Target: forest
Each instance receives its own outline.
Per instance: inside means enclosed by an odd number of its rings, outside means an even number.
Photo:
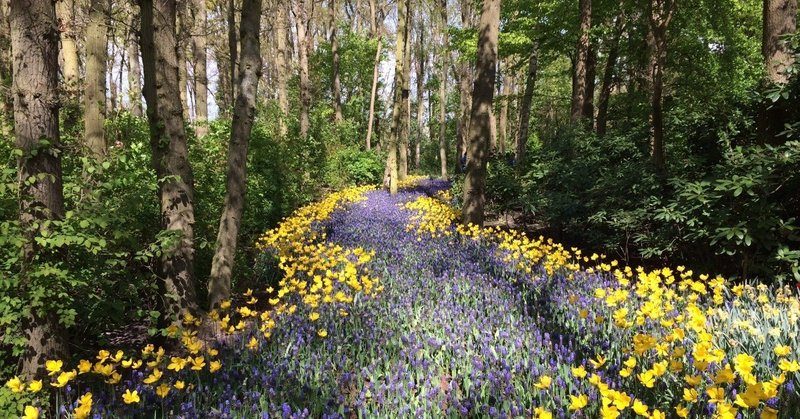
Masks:
[[[12,0],[0,2],[0,418],[223,418],[487,417],[508,418],[799,418],[800,412],[800,41],[796,0]]]

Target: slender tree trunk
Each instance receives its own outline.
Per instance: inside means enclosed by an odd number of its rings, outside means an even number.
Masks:
[[[507,68],[506,68],[503,75],[502,96],[502,100],[498,126],[498,136],[499,154],[504,155],[506,151],[506,146],[508,135],[508,126],[509,102],[511,99],[511,86],[512,80],[511,71]]]
[[[573,124],[579,123],[584,114],[585,103],[589,94],[586,82],[590,48],[590,39],[592,4],[592,0],[579,0],[580,18],[580,25],[579,36],[576,48],[576,55],[574,69],[570,119]]]
[[[116,62],[116,55],[117,53],[116,44],[112,42],[111,43],[107,43],[109,51],[107,58],[105,69],[108,70],[104,76],[105,79],[103,83],[104,85],[108,85],[106,101],[104,101],[105,105],[105,111],[106,115],[115,113],[117,106],[117,96],[118,94],[117,87],[114,81],[114,66]],[[106,40],[110,38],[107,31]]]
[[[586,69],[586,79],[585,83],[586,89],[586,95],[583,106],[582,113],[582,120],[588,132],[591,131],[594,123],[594,95],[596,84],[596,78],[597,56],[594,46],[590,44]]]
[[[524,160],[526,153],[526,148],[529,135],[529,130],[531,111],[532,99],[537,77],[538,65],[538,45],[534,44],[530,54],[524,94],[521,100],[519,116],[519,127],[516,139],[516,160],[518,164]]]
[[[194,215],[193,176],[188,156],[188,149],[179,92],[179,75],[176,38],[176,0],[141,0],[141,36],[144,71],[144,95],[146,100],[152,153],[152,162],[159,180],[159,193],[163,229],[175,235],[176,244],[161,257],[159,271],[162,291],[165,299],[165,316],[173,320],[188,312],[196,311],[197,305],[193,272],[194,253],[193,234]]]
[[[392,123],[390,135],[388,143],[387,170],[389,179],[388,183],[391,195],[396,195],[398,188],[398,143],[403,124],[402,115],[404,76],[405,54],[407,38],[407,12],[408,0],[397,0],[397,14],[398,18],[396,39],[395,58],[394,97],[393,102]]]
[[[230,81],[228,96],[231,102],[229,107],[235,99],[236,95],[235,88],[235,81],[237,76],[238,44],[236,29],[235,9],[236,1],[234,0],[229,0],[228,3],[227,15],[228,27],[228,47],[230,60],[229,62],[228,77]]]
[[[402,83],[401,126],[399,135],[398,162],[398,180],[403,180],[407,177],[408,169],[408,158],[410,134],[410,72],[411,62],[410,58],[411,52],[410,27],[411,15],[410,0],[406,8],[406,18],[404,26],[406,32],[405,39],[405,48],[403,58],[404,59]]]
[[[665,167],[665,152],[663,126],[663,85],[664,69],[667,58],[667,45],[666,32],[675,9],[675,0],[650,0],[649,15],[649,28],[647,37],[649,54],[649,72],[648,76],[651,96],[650,125],[650,133],[651,159],[657,170],[661,173]]]
[[[110,8],[110,2],[106,0],[91,0],[89,14],[89,22],[86,29],[86,73],[84,91],[85,106],[84,125],[84,147],[95,159],[101,159],[105,156],[106,148],[104,133],[104,127],[106,116],[106,79],[108,56],[107,50],[108,46],[106,21]]]
[[[207,64],[207,34],[208,30],[207,21],[207,9],[205,0],[192,0],[191,4],[193,19],[192,46],[192,52],[194,75],[195,128],[198,138],[202,138],[208,133],[208,87]]]
[[[188,11],[184,0],[177,0],[177,15],[176,19],[177,25],[177,57],[179,69],[179,77],[180,99],[182,107],[183,119],[188,122],[190,120],[189,105],[189,99],[187,89],[189,85],[187,66],[187,50],[186,45],[189,38],[189,23],[187,17]]]
[[[425,29],[420,18],[420,24],[418,28],[417,56],[416,59],[416,78],[417,100],[416,120],[417,124],[417,129],[415,145],[415,155],[414,162],[415,168],[418,172],[420,168],[421,145],[423,138],[424,115],[425,109],[424,87],[425,77],[425,67],[427,59],[424,46],[425,40],[424,33]]]
[[[219,228],[208,287],[210,307],[215,307],[220,301],[230,298],[230,288],[238,234],[245,202],[247,153],[256,107],[257,88],[261,74],[260,33],[261,0],[244,0],[240,22],[241,60],[239,64],[238,95],[235,102],[228,156],[228,168],[225,200]]]
[[[58,22],[61,45],[61,51],[63,82],[63,87],[65,99],[62,104],[62,108],[65,112],[64,124],[67,129],[76,125],[80,117],[79,92],[81,87],[79,65],[79,57],[77,43],[77,31],[74,14],[76,5],[74,0],[57,0],[56,5],[56,14]]]
[[[762,52],[766,64],[768,82],[782,84],[788,83],[787,69],[792,66],[794,59],[791,49],[784,43],[781,37],[796,32],[797,0],[763,0],[763,19]]]
[[[462,162],[466,154],[466,146],[468,139],[471,103],[472,73],[471,63],[466,60],[462,60],[459,65],[460,69],[459,74],[459,89],[460,93],[459,108],[459,120],[457,126],[456,153],[456,173],[462,173]],[[467,29],[471,27],[471,2],[467,0],[462,0],[461,5],[461,14],[462,28]]]
[[[382,47],[382,32],[381,25],[378,21],[378,17],[376,7],[376,0],[370,0],[371,28],[373,39],[377,39],[377,44],[373,70],[373,75],[370,99],[369,112],[366,139],[366,149],[371,150],[371,141],[375,116],[375,107],[377,95],[377,89],[379,77]]]
[[[33,280],[25,275],[29,265],[34,263],[38,252],[34,239],[42,228],[42,221],[61,218],[64,213],[62,178],[59,137],[58,62],[58,48],[59,34],[56,20],[54,2],[33,0],[13,0],[10,9],[10,32],[13,55],[13,80],[15,135],[15,146],[23,152],[17,163],[20,194],[20,222],[27,235],[27,243],[23,246],[24,256],[22,290],[28,290]],[[45,308],[33,307],[23,321],[22,328],[27,341],[27,346],[21,358],[22,376],[32,377],[42,374],[46,359],[63,359],[68,353],[66,336],[56,314]],[[54,305],[45,303],[46,308]]]
[[[497,57],[500,8],[500,0],[484,0],[480,19],[475,81],[473,91],[469,135],[467,169],[464,184],[462,223],[483,226],[486,182],[486,166],[488,158],[491,129],[490,125],[493,102]]]
[[[0,109],[2,113],[0,120],[0,132],[7,138],[11,138],[13,131],[13,126],[14,110],[13,106],[14,100],[12,94],[12,70],[11,41],[10,18],[10,4],[3,2],[0,5],[0,102]]]
[[[143,117],[142,96],[141,75],[139,39],[139,11],[138,6],[133,5],[132,8],[130,24],[131,28],[128,39],[128,54],[129,58],[128,77],[128,82],[129,88],[128,93],[131,106],[131,111],[134,116]]]
[[[340,60],[337,34],[338,30],[337,25],[337,11],[339,6],[336,0],[331,0],[331,33],[330,38],[332,58],[332,92],[334,112],[334,120],[336,124],[341,123],[343,119],[342,108],[340,73]]]
[[[613,84],[616,64],[619,57],[619,43],[624,27],[624,15],[620,14],[616,19],[614,31],[610,42],[605,65],[601,89],[598,101],[598,110],[596,124],[596,132],[598,136],[605,136],[607,127],[607,118],[609,101]]]
[[[276,0],[275,28],[277,51],[276,58],[276,76],[278,100],[281,113],[280,124],[279,128],[282,136],[288,135],[288,128],[286,120],[289,114],[289,101],[287,83],[287,77],[289,73],[287,51],[287,44],[288,14],[286,0]]]
[[[441,18],[441,30],[442,42],[440,56],[441,61],[440,65],[439,104],[439,157],[441,168],[441,176],[443,180],[448,180],[446,145],[446,137],[447,123],[446,118],[447,92],[449,48],[447,30],[448,25],[447,8],[447,0],[442,0],[439,6]]]
[[[305,0],[292,0],[294,11],[297,36],[298,50],[298,58],[300,74],[299,80],[300,84],[300,137],[305,139],[308,135],[310,127],[310,112],[311,102],[310,87],[309,64],[308,60],[309,42],[306,32],[307,28],[308,19]]]

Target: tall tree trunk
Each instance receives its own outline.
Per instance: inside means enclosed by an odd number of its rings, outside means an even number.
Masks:
[[[477,52],[476,73],[471,110],[467,165],[467,170],[464,182],[464,187],[462,218],[463,224],[474,224],[482,226],[484,221],[484,212],[486,181],[486,167],[488,158],[491,129],[490,125],[494,94],[497,58],[500,8],[500,0],[484,0],[480,20]]]
[[[402,115],[404,76],[405,54],[407,38],[407,8],[409,0],[397,0],[397,14],[398,18],[396,38],[395,57],[394,95],[393,102],[392,123],[388,146],[387,164],[388,182],[391,195],[396,195],[398,188],[398,143],[403,124]]]
[[[511,99],[511,93],[512,75],[510,69],[506,68],[503,73],[502,100],[500,114],[498,124],[498,149],[500,154],[504,155],[506,151],[506,145],[509,133],[508,130],[509,103]]]
[[[86,30],[86,73],[84,91],[85,120],[84,129],[84,147],[95,159],[101,159],[105,156],[106,148],[104,133],[104,127],[106,116],[106,79],[108,56],[107,48],[108,46],[106,20],[110,10],[110,0],[91,0],[89,14],[89,20]]]
[[[768,81],[772,83],[783,84],[788,82],[787,69],[792,66],[794,59],[791,49],[783,41],[780,37],[796,32],[797,0],[763,0],[763,19],[762,52],[766,65]]]
[[[176,40],[177,44],[177,56],[179,72],[179,78],[180,98],[183,116],[184,121],[190,121],[188,89],[189,84],[187,66],[187,50],[186,45],[189,38],[189,32],[188,11],[184,0],[178,0],[176,16],[177,34]]]
[[[594,123],[594,95],[596,84],[597,53],[593,45],[590,45],[586,69],[586,79],[585,83],[586,89],[586,95],[583,106],[582,113],[582,119],[585,126],[588,131],[591,131]]]
[[[518,164],[524,160],[526,153],[526,149],[529,133],[532,99],[537,77],[538,65],[538,45],[534,43],[529,59],[528,68],[524,93],[521,101],[519,115],[519,127],[516,139],[516,160]]]
[[[207,31],[208,33],[206,0],[192,0],[191,7],[193,18],[192,47],[192,52],[194,80],[195,126],[195,130],[198,138],[202,138],[208,133],[208,87],[207,64]]]
[[[58,62],[58,48],[59,34],[56,22],[54,2],[34,0],[13,0],[10,9],[10,32],[13,55],[13,77],[15,146],[23,152],[17,163],[20,194],[20,222],[28,237],[24,248],[23,282],[20,287],[24,290],[31,286],[31,279],[25,276],[28,266],[35,262],[38,251],[34,238],[38,233],[42,221],[61,218],[64,213],[62,178],[59,137]],[[63,359],[68,351],[66,336],[55,312],[36,306],[30,310],[22,325],[28,346],[21,358],[21,368],[23,376],[32,377],[42,374],[46,359]]]
[[[229,0],[228,3],[227,15],[228,31],[228,47],[230,60],[229,63],[228,75],[230,82],[228,96],[231,102],[227,105],[231,106],[236,96],[235,87],[235,82],[237,75],[238,47],[238,43],[236,31],[236,27],[235,10],[236,0]]]
[[[663,126],[663,85],[664,69],[667,58],[667,29],[674,13],[676,0],[650,0],[649,9],[649,28],[647,38],[649,54],[649,70],[648,77],[651,96],[650,123],[650,148],[651,160],[658,171],[663,172],[665,165],[665,152]]]
[[[576,47],[576,55],[574,67],[573,84],[570,119],[573,124],[579,123],[584,114],[585,103],[589,94],[586,83],[587,79],[587,70],[589,58],[592,5],[592,0],[579,0],[580,18],[580,23],[579,36]]]
[[[2,135],[8,138],[12,137],[14,112],[13,106],[14,100],[12,94],[12,66],[10,23],[10,5],[3,1],[0,5],[0,111],[3,117],[0,117],[0,131]]]
[[[228,156],[228,167],[225,200],[221,217],[208,287],[210,307],[215,307],[220,301],[230,298],[230,288],[238,234],[245,202],[247,154],[256,107],[257,88],[261,74],[260,34],[261,0],[244,0],[240,23],[241,60],[239,64],[238,91],[234,110]]]
[[[134,5],[132,8],[130,24],[131,28],[127,42],[128,54],[129,59],[128,74],[128,83],[129,87],[128,94],[131,106],[131,111],[133,115],[139,117],[143,116],[142,97],[141,75],[139,39],[139,7]]]
[[[79,65],[79,57],[77,43],[77,31],[74,14],[76,5],[74,0],[58,0],[56,3],[56,14],[58,22],[61,46],[62,69],[65,97],[62,106],[65,112],[65,117],[64,121],[67,128],[73,127],[78,121],[80,117],[79,96],[79,92],[81,87]]]
[[[621,13],[616,19],[614,30],[608,51],[604,70],[601,89],[598,100],[598,110],[596,124],[596,132],[598,136],[605,136],[607,127],[607,118],[609,101],[613,84],[616,64],[619,57],[619,44],[625,24],[625,17]]]
[[[339,6],[336,0],[331,0],[331,32],[330,39],[332,58],[332,92],[334,112],[334,120],[336,124],[341,123],[343,119],[342,108],[340,73],[340,59],[337,34],[338,30],[337,25],[337,11]]]
[[[310,112],[311,102],[310,87],[309,64],[308,60],[309,42],[308,37],[306,32],[307,28],[308,18],[306,7],[305,0],[291,0],[293,3],[297,36],[298,52],[300,94],[300,137],[304,139],[308,136],[310,125]]]
[[[427,59],[424,45],[425,41],[424,32],[425,30],[422,19],[419,19],[420,23],[418,30],[416,67],[417,108],[416,112],[417,132],[415,144],[415,152],[414,165],[416,170],[419,171],[420,167],[421,144],[423,139],[424,114],[425,110],[424,85],[425,81],[425,67]]]
[[[161,258],[159,269],[160,283],[165,301],[165,316],[173,320],[187,312],[197,311],[197,304],[193,272],[194,253],[193,234],[194,215],[193,176],[188,156],[188,149],[179,92],[179,75],[176,38],[176,0],[154,0],[141,0],[141,38],[144,69],[144,95],[146,100],[152,153],[152,162],[159,180],[159,193],[163,229],[175,235],[176,242],[172,248],[167,250]]]
[[[459,79],[460,102],[459,107],[459,118],[457,126],[456,153],[456,158],[455,165],[456,173],[462,173],[462,162],[466,154],[466,145],[468,141],[468,136],[470,120],[471,99],[472,78],[471,63],[466,60],[462,60],[460,64]],[[471,2],[468,0],[461,0],[461,14],[462,28],[467,29],[471,28]]]
[[[446,123],[447,86],[448,76],[448,62],[449,50],[447,29],[448,27],[447,0],[442,0],[439,5],[441,21],[441,32],[442,40],[440,56],[441,61],[440,65],[439,104],[439,157],[441,169],[441,176],[443,180],[448,180],[446,149],[446,132],[447,128]]]
[[[405,39],[405,48],[403,56],[404,61],[402,82],[401,126],[398,144],[398,180],[403,180],[407,177],[408,169],[408,158],[410,134],[410,72],[411,62],[410,58],[411,54],[410,25],[411,17],[410,0],[406,8],[406,18],[404,26],[406,32]]]
[[[372,37],[377,40],[376,51],[373,68],[373,75],[370,98],[369,112],[366,139],[366,149],[371,150],[371,141],[375,116],[375,107],[377,95],[377,89],[379,77],[382,47],[382,25],[378,21],[378,12],[376,6],[376,0],[370,0],[371,27]]]
[[[116,61],[116,57],[117,51],[115,42],[107,43],[109,47],[109,52],[107,55],[106,67],[107,72],[105,75],[106,81],[105,79],[104,86],[107,82],[108,87],[107,96],[105,102],[106,106],[105,109],[106,115],[115,113],[117,106],[117,93],[118,95],[117,87],[114,81],[114,68]],[[108,30],[106,40],[110,38],[109,34],[110,30]]]
[[[289,73],[287,51],[288,12],[287,7],[286,0],[276,0],[275,28],[277,52],[275,57],[276,63],[276,76],[278,100],[281,112],[281,116],[279,124],[279,129],[282,136],[286,136],[288,132],[286,120],[289,114],[289,101],[287,83],[287,77]]]

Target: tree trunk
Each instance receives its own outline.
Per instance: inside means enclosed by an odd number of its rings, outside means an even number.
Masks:
[[[175,239],[173,247],[165,252],[160,261],[159,273],[165,301],[165,316],[173,320],[188,312],[196,311],[197,305],[193,272],[194,247],[193,242],[194,209],[193,190],[193,175],[188,156],[188,149],[179,92],[179,75],[176,39],[176,0],[155,0],[142,0],[141,21],[141,36],[144,71],[144,95],[146,100],[152,153],[152,162],[159,180],[159,192],[163,229],[174,234]]]
[[[0,117],[0,132],[7,138],[11,138],[13,131],[13,125],[14,111],[13,106],[14,100],[12,94],[12,66],[10,24],[10,11],[8,3],[2,2],[0,5],[0,102],[0,112],[2,112],[2,117]]]
[[[337,124],[342,122],[343,118],[342,111],[340,73],[340,60],[337,34],[338,30],[337,25],[337,15],[338,5],[336,0],[331,0],[331,33],[330,38],[332,58],[332,92],[334,112],[334,120]]]
[[[398,188],[398,138],[402,130],[402,113],[404,77],[405,54],[407,38],[407,8],[409,0],[397,0],[397,12],[398,20],[396,37],[394,91],[392,119],[392,124],[387,150],[388,151],[387,162],[388,182],[391,195],[396,195]]]
[[[459,119],[457,125],[456,152],[456,163],[455,165],[456,173],[463,173],[462,164],[466,154],[466,145],[468,141],[468,136],[470,120],[471,99],[472,77],[472,64],[467,60],[461,60],[460,64],[459,79],[459,89],[460,93],[459,106]],[[461,16],[462,28],[466,30],[472,27],[471,19],[472,15],[471,1],[467,0],[461,0]]]
[[[84,92],[84,104],[85,108],[84,123],[84,147],[95,159],[101,159],[105,156],[106,148],[104,133],[104,127],[106,116],[106,79],[108,55],[107,49],[108,45],[106,21],[110,8],[110,0],[91,0],[89,14],[89,20],[86,30],[86,72]]]
[[[526,152],[526,148],[529,135],[529,129],[533,94],[537,77],[538,65],[538,45],[534,44],[531,51],[528,68],[524,93],[521,100],[519,116],[519,127],[516,140],[516,159],[517,165],[524,160]]]
[[[781,37],[796,32],[797,0],[763,0],[763,21],[762,54],[764,58],[767,71],[768,82],[782,84],[787,83],[789,78],[786,70],[794,64],[793,54],[789,46],[784,43]]]
[[[221,217],[208,287],[210,307],[215,307],[220,301],[230,298],[230,288],[238,234],[245,202],[246,182],[247,153],[256,107],[257,88],[261,74],[260,33],[261,0],[244,0],[240,23],[241,60],[239,64],[238,91],[234,110],[228,156],[228,167],[225,200]]]
[[[448,180],[446,149],[446,136],[447,124],[446,117],[448,68],[449,64],[448,61],[449,51],[447,29],[448,25],[447,4],[447,0],[442,0],[439,6],[441,18],[441,30],[442,42],[440,56],[441,61],[440,66],[439,103],[439,157],[441,169],[441,176],[443,180]]]
[[[417,129],[415,145],[415,152],[414,165],[416,170],[419,171],[420,167],[421,144],[423,139],[424,114],[425,110],[424,86],[425,78],[425,67],[427,59],[424,46],[425,39],[424,34],[425,29],[420,18],[421,23],[418,28],[417,56],[416,59],[416,78],[417,100],[416,120],[417,124]]]
[[[235,86],[235,82],[237,75],[238,47],[238,43],[236,31],[235,8],[236,2],[235,0],[229,0],[228,3],[227,17],[228,27],[228,47],[230,60],[229,62],[228,77],[230,81],[229,90],[227,93],[231,102],[227,105],[231,106],[236,97]]]
[[[597,55],[594,46],[590,44],[586,69],[586,79],[585,83],[586,89],[586,95],[583,106],[582,113],[582,119],[587,131],[591,131],[594,123],[594,95],[596,84],[596,79]]]
[[[494,94],[498,45],[499,20],[500,12],[500,0],[484,0],[480,19],[476,69],[470,120],[467,168],[464,184],[462,219],[463,224],[475,224],[483,227],[486,181],[486,167],[488,158],[491,129],[490,125]]]
[[[503,73],[502,100],[500,114],[498,124],[498,149],[500,154],[504,155],[506,151],[506,146],[508,135],[508,125],[509,103],[511,99],[511,87],[512,79],[511,72],[507,67]]]
[[[275,28],[277,52],[275,57],[276,65],[276,81],[279,106],[281,111],[281,116],[279,124],[279,129],[282,136],[288,135],[288,128],[286,122],[290,110],[287,83],[287,77],[289,73],[287,51],[287,46],[288,12],[285,0],[276,0]]]
[[[308,52],[309,51],[308,38],[306,32],[307,28],[306,26],[309,20],[307,14],[305,0],[291,0],[293,3],[297,36],[299,69],[300,75],[299,79],[300,89],[300,137],[304,139],[307,138],[310,127],[310,109],[311,103],[309,71]]]
[[[406,7],[406,18],[404,26],[406,32],[405,37],[405,49],[403,55],[404,64],[402,81],[401,126],[399,135],[398,162],[398,180],[403,180],[407,177],[408,169],[408,158],[410,134],[410,72],[411,62],[410,58],[411,54],[410,25],[411,17],[410,0]]]
[[[207,64],[207,12],[205,0],[192,0],[191,7],[193,18],[192,47],[192,53],[194,76],[195,129],[198,138],[203,138],[208,132],[208,87]]]
[[[139,32],[137,29],[139,26],[139,14],[137,6],[132,6],[131,18],[130,23],[131,28],[129,32],[128,43],[128,83],[129,87],[128,94],[131,107],[131,111],[134,116],[143,117],[142,96],[139,38]]]
[[[589,94],[586,82],[590,48],[590,39],[592,4],[592,0],[579,0],[580,18],[580,25],[579,36],[576,48],[576,55],[574,69],[570,119],[572,124],[578,124],[584,115],[585,103]]]
[[[616,20],[614,30],[608,51],[603,76],[602,84],[598,102],[598,110],[596,124],[596,132],[599,137],[605,136],[607,127],[607,118],[609,102],[614,79],[615,68],[619,55],[619,44],[625,24],[624,19],[624,15],[620,14]]]
[[[26,290],[30,285],[31,279],[24,276],[28,265],[35,262],[37,248],[34,238],[38,233],[40,221],[62,218],[64,211],[59,135],[58,64],[58,47],[59,35],[55,14],[54,2],[34,0],[13,0],[10,9],[10,32],[13,55],[13,80],[15,135],[15,146],[24,153],[18,160],[18,174],[20,193],[20,222],[27,235],[27,242],[24,246],[23,282],[20,287]],[[23,332],[27,340],[27,347],[21,358],[22,375],[32,378],[43,373],[46,359],[63,359],[68,353],[66,336],[56,314],[41,308],[32,308],[22,324]]]
[[[178,0],[176,16],[177,34],[176,40],[177,44],[177,56],[179,72],[179,78],[180,98],[184,122],[190,120],[188,89],[189,84],[187,66],[187,50],[186,45],[189,38],[189,23],[187,18],[188,12],[184,0]]]
[[[377,88],[379,77],[382,47],[382,32],[381,25],[378,21],[378,13],[376,9],[376,0],[370,0],[371,28],[373,39],[377,39],[377,44],[373,70],[373,75],[370,99],[369,112],[366,139],[366,149],[371,150],[371,141],[375,116],[375,108],[377,93]]]
[[[657,171],[663,172],[665,165],[665,152],[663,126],[663,79],[667,56],[667,45],[666,32],[675,10],[675,0],[650,0],[649,15],[649,28],[647,37],[649,57],[649,71],[648,75],[651,98],[650,121],[650,149],[651,159]]]
[[[79,92],[81,85],[80,80],[79,61],[80,63],[77,42],[77,31],[74,14],[76,5],[74,0],[58,0],[56,3],[56,14],[58,22],[61,45],[62,70],[63,78],[63,89],[65,93],[65,99],[61,106],[65,112],[65,123],[66,127],[71,127],[75,125],[80,117],[79,100]]]

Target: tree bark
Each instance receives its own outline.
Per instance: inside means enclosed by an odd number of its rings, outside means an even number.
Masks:
[[[407,38],[407,12],[408,0],[397,0],[397,14],[398,18],[396,38],[395,57],[394,96],[393,102],[392,125],[387,149],[388,153],[387,158],[388,185],[392,196],[398,192],[398,138],[402,130],[401,124],[403,124],[402,115],[404,76],[405,54]]]
[[[786,71],[794,62],[793,53],[780,37],[796,32],[797,0],[763,0],[763,20],[762,51],[767,71],[768,82],[779,84],[784,84],[788,82],[788,75]]]
[[[230,288],[238,234],[245,202],[247,155],[250,136],[255,115],[257,88],[261,74],[262,65],[260,51],[260,22],[261,0],[244,0],[240,24],[241,60],[239,64],[238,91],[234,110],[228,156],[228,167],[225,200],[221,217],[208,287],[210,307],[215,307],[220,301],[230,298]]]
[[[38,250],[34,240],[44,220],[62,218],[64,211],[62,177],[60,154],[58,79],[58,51],[59,33],[56,21],[54,2],[33,0],[13,0],[10,9],[10,32],[13,55],[13,78],[15,146],[24,152],[18,160],[18,168],[20,195],[20,222],[27,235],[27,242],[24,246],[23,290],[31,285],[31,279],[25,277],[28,265],[34,263]],[[27,340],[27,347],[21,358],[22,375],[32,378],[43,373],[46,359],[63,359],[68,353],[66,336],[56,314],[42,308],[32,308],[22,324],[23,332]]]
[[[376,6],[376,0],[370,0],[371,28],[373,39],[377,40],[376,52],[373,69],[373,75],[370,99],[369,112],[366,139],[366,149],[371,151],[371,141],[375,116],[375,108],[377,93],[377,87],[379,79],[379,75],[382,47],[382,25],[378,21],[378,12]]]
[[[586,87],[586,95],[583,106],[582,113],[582,119],[587,131],[591,131],[594,124],[594,95],[596,83],[597,54],[593,45],[590,45],[588,56],[586,71],[586,79],[585,83]]]
[[[598,100],[598,110],[596,124],[596,132],[599,137],[605,136],[607,128],[607,118],[609,102],[614,79],[615,68],[619,55],[619,44],[625,24],[624,14],[620,14],[617,18],[615,23],[614,30],[607,54],[607,57],[603,74],[602,84]]]
[[[79,62],[80,64],[77,42],[77,31],[75,19],[75,0],[58,0],[55,5],[61,43],[61,54],[63,81],[64,100],[61,107],[65,112],[64,122],[67,127],[73,127],[78,121],[80,117],[79,92],[81,88]]]
[[[128,83],[129,87],[128,94],[130,102],[132,114],[137,117],[143,117],[142,97],[141,74],[139,38],[139,10],[135,4],[132,8],[130,23],[131,28],[129,32],[128,43]]]
[[[183,116],[184,121],[190,121],[188,89],[189,84],[187,66],[187,50],[186,46],[189,38],[189,32],[188,11],[184,0],[178,0],[177,5],[176,19],[177,33],[176,41],[177,43],[177,56],[179,72],[179,78],[180,98]]]
[[[287,32],[288,26],[287,5],[284,0],[276,0],[275,28],[277,52],[275,57],[276,63],[276,82],[279,106],[281,111],[281,117],[279,123],[279,129],[282,136],[288,135],[288,127],[286,123],[286,119],[289,114],[289,101],[287,83],[287,76],[289,73],[287,51]]]
[[[584,116],[585,103],[588,97],[589,92],[586,84],[587,78],[587,70],[589,58],[592,5],[592,0],[579,0],[580,18],[580,23],[579,36],[576,47],[576,54],[573,78],[573,85],[570,117],[571,123],[578,124]]]
[[[109,58],[107,50],[108,45],[106,21],[110,10],[110,2],[106,0],[91,0],[89,12],[89,20],[86,30],[86,73],[84,91],[84,103],[85,109],[84,122],[84,147],[95,159],[102,159],[106,153],[106,146],[104,134],[104,127],[106,116],[106,83],[107,63]]]
[[[192,53],[194,80],[195,128],[196,134],[198,138],[203,138],[208,132],[208,86],[207,63],[207,32],[208,34],[206,0],[192,0],[191,7],[193,18],[192,47]]]
[[[414,165],[416,170],[419,171],[420,167],[421,144],[423,139],[424,114],[425,110],[424,84],[425,82],[425,69],[427,58],[424,45],[425,41],[424,33],[425,29],[421,18],[418,28],[416,67],[417,111],[416,112],[417,132],[415,144],[415,152]]]
[[[498,45],[499,20],[500,12],[500,0],[484,0],[480,19],[475,81],[473,90],[469,134],[467,170],[464,182],[464,187],[462,218],[463,224],[475,224],[483,227],[486,183],[486,167],[488,158],[491,129],[490,125],[494,94]]]
[[[235,8],[236,2],[235,0],[229,0],[228,3],[227,15],[228,29],[228,47],[230,60],[229,62],[228,77],[230,81],[228,95],[230,99],[228,106],[231,106],[236,97],[235,86],[235,82],[237,75],[238,47],[238,42],[236,32]],[[226,110],[227,113],[230,110]]]
[[[188,157],[188,149],[179,91],[179,75],[176,39],[176,0],[141,0],[141,36],[144,71],[144,94],[147,104],[147,114],[149,123],[153,165],[157,174],[162,218],[162,228],[175,235],[174,243],[161,257],[159,269],[160,284],[164,297],[165,311],[163,315],[173,320],[188,312],[196,311],[197,305],[193,272],[194,252],[193,236],[194,208],[193,174]]]
[[[337,23],[337,15],[338,5],[336,0],[331,0],[331,33],[330,38],[332,58],[332,92],[334,112],[334,122],[338,124],[342,122],[343,118],[342,111],[341,86],[340,77],[340,58],[337,33],[338,32]]]
[[[657,171],[662,172],[665,167],[665,152],[663,126],[663,80],[667,57],[667,29],[673,16],[676,4],[675,0],[650,0],[648,15],[649,19],[649,28],[647,38],[649,57],[649,68],[648,77],[651,96],[650,101],[651,106],[649,119],[650,123],[650,149],[651,159]]]
[[[509,103],[511,96],[511,89],[512,77],[511,72],[507,67],[503,72],[502,101],[498,125],[498,150],[501,155],[504,155],[506,151],[506,146],[508,135],[508,125]]]
[[[13,127],[14,110],[13,106],[14,100],[12,94],[12,66],[10,23],[10,11],[9,4],[4,2],[0,4],[0,96],[2,117],[0,119],[0,131],[2,135],[8,138],[12,137]]]
[[[462,162],[466,154],[466,145],[468,141],[468,135],[470,122],[471,96],[472,78],[471,63],[463,59],[459,65],[460,69],[459,74],[459,89],[460,93],[459,106],[459,118],[457,126],[456,153],[455,167],[456,173],[462,173]],[[471,27],[471,2],[468,0],[462,0],[461,5],[461,14],[462,28],[466,30]]]
[[[310,109],[311,105],[310,84],[308,53],[309,49],[307,31],[307,24],[309,20],[307,14],[305,0],[290,0],[292,1],[296,27],[298,48],[298,54],[300,94],[300,137],[304,139],[307,138],[310,127]]]
[[[519,116],[519,127],[516,140],[516,160],[518,164],[524,160],[526,153],[526,149],[529,133],[532,99],[537,77],[538,65],[538,45],[534,44],[531,51],[528,68],[524,93],[521,100]]]
[[[402,85],[401,122],[398,145],[398,180],[402,181],[407,177],[408,169],[408,159],[410,132],[410,86],[411,48],[410,32],[411,10],[409,1],[406,6],[406,19],[404,24],[405,32],[405,47],[403,55],[404,64],[403,69]]]
[[[439,104],[439,157],[441,169],[441,178],[447,181],[448,177],[447,167],[446,138],[447,123],[446,118],[448,69],[449,63],[448,64],[449,49],[447,28],[448,30],[447,0],[442,0],[439,6],[441,21],[441,30],[442,40],[440,56],[441,61],[440,64]]]

